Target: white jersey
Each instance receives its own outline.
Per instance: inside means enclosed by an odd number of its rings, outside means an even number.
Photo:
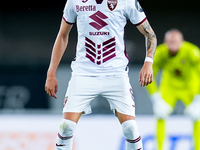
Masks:
[[[137,0],[68,0],[64,9],[63,19],[68,23],[75,23],[76,21],[77,26],[78,36],[78,40],[75,60],[71,63],[72,71],[73,75],[105,75],[122,74],[127,72],[126,69],[128,62],[128,58],[126,54],[125,48],[124,37],[124,28],[126,24],[128,19],[136,26],[140,24],[146,20],[146,16]]]

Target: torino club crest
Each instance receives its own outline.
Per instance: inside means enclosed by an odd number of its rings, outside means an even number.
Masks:
[[[107,4],[108,8],[112,11],[116,8],[118,1],[119,0],[107,0]]]

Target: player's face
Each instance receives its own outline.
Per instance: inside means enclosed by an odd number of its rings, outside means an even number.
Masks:
[[[165,42],[167,45],[169,50],[172,55],[177,53],[180,48],[183,41],[182,35],[180,33],[176,32],[170,32],[172,33],[168,33],[165,38]]]

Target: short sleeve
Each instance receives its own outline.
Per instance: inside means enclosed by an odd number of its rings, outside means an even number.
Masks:
[[[73,4],[73,0],[67,0],[63,13],[63,18],[67,23],[72,24],[76,22],[77,13],[76,13],[75,9],[75,5]]]
[[[146,20],[146,16],[142,8],[137,0],[126,0],[126,16],[131,22],[132,23],[136,26],[140,25],[142,23]]]

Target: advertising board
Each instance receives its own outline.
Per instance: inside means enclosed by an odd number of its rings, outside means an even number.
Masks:
[[[1,140],[0,149],[3,150],[54,150],[55,141],[59,127],[62,116],[58,115],[1,115],[0,124],[0,142]],[[87,116],[82,116],[77,126],[76,130],[74,134],[74,146],[73,150],[125,150],[125,140],[122,131],[121,126],[117,119],[114,115],[89,115]],[[167,125],[167,133],[166,142],[165,146],[166,150],[178,150],[182,149],[187,150],[192,150],[192,124],[189,119],[181,116],[173,116],[168,120]],[[136,121],[137,119],[138,128],[143,140],[144,150],[156,150],[155,137],[154,138],[155,128],[155,119],[151,116],[137,116]]]

